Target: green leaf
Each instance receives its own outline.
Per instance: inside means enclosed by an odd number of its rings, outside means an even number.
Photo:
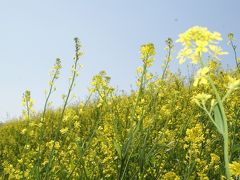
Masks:
[[[113,141],[115,149],[117,152],[120,158],[121,158],[122,155],[120,146],[118,142],[114,140],[114,143]]]
[[[213,111],[214,113],[214,118],[216,125],[215,125],[217,129],[220,134],[224,135],[224,120],[220,109],[219,104],[216,104],[214,107]]]
[[[240,151],[240,144],[235,145],[233,147],[233,151],[232,149],[233,153],[239,153]]]

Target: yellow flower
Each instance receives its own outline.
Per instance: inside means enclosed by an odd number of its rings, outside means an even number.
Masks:
[[[171,171],[172,172],[168,172],[165,174],[164,175],[162,178],[164,180],[180,180],[180,177],[175,174],[177,173],[175,173]]]
[[[213,153],[210,154],[211,158],[211,163],[215,164],[213,163],[219,163],[220,161],[220,157],[217,155]]]
[[[229,53],[227,52],[222,51],[222,48],[218,46],[214,45],[209,45],[210,51],[211,49],[211,55],[212,53],[213,57],[218,58],[219,55],[225,55]]]
[[[21,132],[19,133],[24,134],[25,134],[27,130],[25,127],[24,130],[23,128]]]
[[[229,80],[228,87],[230,90],[235,90],[239,88],[240,86],[240,79],[238,79],[238,80],[229,76],[228,77]]]
[[[149,44],[145,44],[141,46],[140,50],[142,59],[144,59],[150,56],[156,55],[155,54],[155,49],[154,44],[150,43]]]
[[[78,129],[80,126],[79,122],[77,121],[75,121],[74,126],[74,128]]]
[[[145,44],[141,46],[140,50],[141,56],[141,58],[147,67],[148,67],[152,66],[154,59],[154,57],[153,57],[155,54],[156,53],[155,50],[154,44],[150,43],[149,44]]]
[[[213,71],[217,69],[219,65],[219,63],[218,62],[214,60],[210,60],[208,63],[208,65],[209,69]]]
[[[53,147],[54,141],[52,140],[48,142],[47,141],[46,146],[50,149]]]
[[[231,174],[236,176],[240,176],[240,163],[235,161],[234,161],[229,165],[230,167]]]
[[[146,73],[146,80],[151,80],[153,77],[154,76],[150,73]]]
[[[67,128],[63,128],[60,130],[61,134],[64,134],[68,132],[68,128],[66,127]]]
[[[196,42],[196,51],[201,53],[202,52],[208,52],[207,45],[208,45],[208,41],[204,41],[198,40]]]
[[[193,96],[192,100],[199,106],[203,106],[201,105],[205,106],[207,100],[211,98],[211,95],[203,93],[199,93],[201,94],[198,94],[194,96]]]
[[[31,149],[30,148],[30,145],[28,144],[23,147],[27,150]]]
[[[192,54],[192,49],[186,48],[185,48],[179,52],[177,58],[179,59],[179,63],[181,64],[185,62],[185,60],[188,56]]]
[[[60,147],[60,143],[57,141],[56,140],[54,148],[55,147],[57,149],[61,148]]]
[[[23,163],[23,159],[18,159],[18,163],[21,163],[19,164]]]
[[[193,84],[194,87],[195,85],[195,88],[198,84],[202,84],[206,85],[208,83],[207,78],[207,73],[209,72],[209,68],[207,67],[203,67],[205,68],[202,68],[197,71],[197,75]]]
[[[204,139],[203,128],[201,124],[196,124],[196,126],[190,129],[187,129],[186,131],[186,135],[185,140],[186,142],[195,143],[199,143],[203,141]]]
[[[143,73],[143,67],[139,66],[137,69],[137,73],[139,74]]]
[[[222,40],[221,34],[217,32],[211,32],[205,27],[194,26],[186,31],[186,32],[179,35],[179,39],[175,42],[180,42],[184,47],[178,54],[177,58],[179,59],[179,63],[182,64],[187,59],[191,59],[193,64],[197,64],[199,61],[202,55],[202,53],[206,53],[208,52],[215,57],[226,54],[226,52],[223,52],[221,48],[215,45],[217,42]]]

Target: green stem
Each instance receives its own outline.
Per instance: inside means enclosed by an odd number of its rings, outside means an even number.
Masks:
[[[232,40],[230,40],[231,47],[233,48],[235,61],[236,63],[236,65],[239,71],[240,71],[240,63],[238,61],[236,49],[236,45],[234,45]]]
[[[128,152],[131,144],[137,133],[141,128],[142,124],[142,120],[139,120],[130,132],[128,138],[127,142],[124,144],[122,149],[123,153],[122,158],[121,156],[122,161],[120,169],[119,178],[121,180],[124,178],[129,161],[131,156],[133,152],[132,151],[128,158]],[[135,118],[135,113],[140,100],[141,100],[142,94],[144,93],[145,83],[145,76],[147,72],[147,66],[145,62],[143,65],[143,71],[142,75],[140,79],[140,85],[139,90],[137,95],[137,99],[132,111],[131,118],[133,121]],[[150,57],[148,55],[145,60],[146,60]],[[126,165],[125,165],[125,161],[127,160]],[[125,166],[124,168],[124,164]],[[144,63],[144,60],[143,61]]]
[[[228,135],[224,135],[224,154],[225,168],[227,179],[230,180],[231,178],[229,163],[229,155],[228,151],[229,151],[228,143],[229,139],[228,141]]]
[[[222,101],[220,96],[210,76],[208,76],[209,81],[213,89],[217,99],[219,106],[221,114],[223,119],[224,131],[223,135],[224,143],[224,155],[225,169],[226,175],[228,180],[230,180],[231,176],[230,174],[229,161],[229,149],[228,145],[229,141],[228,134],[228,128],[227,119],[224,109]]]
[[[77,68],[79,60],[79,53],[80,47],[78,47],[78,40],[75,39],[76,46],[76,50],[75,61],[73,67],[74,68],[73,75],[71,80],[70,85],[68,89],[67,95],[65,100],[64,103],[60,118],[58,122],[57,129],[54,138],[54,142],[50,152],[48,164],[46,169],[46,173],[44,179],[45,180],[48,176],[49,171],[52,164],[52,163],[54,156],[55,150],[54,152],[54,147],[57,140],[60,134],[60,131],[62,124],[63,119],[68,102],[70,95],[74,86],[75,79],[77,76]]]
[[[54,82],[57,78],[58,70],[56,70],[50,82],[50,89],[49,89],[47,97],[45,101],[42,117],[42,121],[45,122],[45,117],[48,103],[50,96],[52,93],[54,85]],[[39,143],[38,148],[37,163],[33,166],[37,165],[37,179],[41,179],[40,172],[40,161],[41,157],[40,159],[41,153],[41,143],[43,139],[43,126],[44,126],[43,124],[40,128],[40,132]]]
[[[172,47],[169,46],[167,57],[167,62],[164,68],[163,73],[161,79],[163,80],[165,76],[167,69],[171,60],[171,55]]]
[[[230,170],[229,165],[229,149],[228,145],[229,141],[228,136],[228,129],[227,118],[224,109],[222,100],[213,81],[209,75],[207,77],[210,84],[216,96],[217,101],[219,106],[223,121],[224,131],[223,135],[224,143],[224,153],[225,171],[227,179],[228,180],[232,179],[231,178]],[[202,68],[206,66],[202,60],[200,55],[200,60]]]

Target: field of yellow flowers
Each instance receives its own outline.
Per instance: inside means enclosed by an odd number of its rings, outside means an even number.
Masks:
[[[149,69],[153,64],[156,50],[153,43],[140,46],[140,58],[143,66],[137,68],[137,90],[129,94],[119,93],[110,85],[110,78],[103,70],[93,77],[88,99],[84,102],[69,106],[69,99],[81,66],[80,61],[82,55],[80,41],[75,37],[75,55],[69,79],[69,86],[63,98],[63,106],[55,110],[49,108],[51,96],[56,89],[55,83],[60,74],[61,66],[61,60],[57,59],[51,73],[45,104],[41,113],[35,113],[33,109],[33,102],[30,91],[25,91],[22,98],[22,104],[24,108],[22,118],[0,125],[0,179],[7,179],[140,179],[161,179],[165,180],[196,179],[240,179],[240,59],[237,55],[237,42],[231,32],[228,36],[228,45],[232,47],[235,58],[236,68],[229,70],[225,70],[221,67],[220,58],[226,54],[218,44],[222,40],[221,33],[213,32],[204,27],[195,26],[180,34],[177,42],[183,46],[177,57],[180,63],[192,63],[198,70],[192,77],[186,78],[179,73],[170,73],[169,64],[173,58],[174,42],[170,38],[166,40],[166,57],[163,62],[161,75],[153,76]]]

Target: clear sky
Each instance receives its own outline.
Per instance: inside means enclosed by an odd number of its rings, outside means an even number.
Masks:
[[[57,83],[58,90],[52,98],[55,106],[60,106],[62,102],[61,95],[66,92],[74,50],[73,37],[79,37],[82,43],[85,55],[82,57],[81,61],[84,66],[77,80],[77,85],[74,92],[82,99],[87,95],[87,88],[93,75],[97,73],[101,70],[106,70],[108,74],[112,77],[112,84],[127,91],[131,89],[131,85],[135,86],[135,68],[141,64],[139,57],[139,46],[144,43],[152,42],[155,43],[157,50],[156,62],[153,69],[153,72],[161,73],[160,66],[161,61],[164,57],[164,42],[169,36],[176,40],[179,33],[183,32],[190,27],[195,25],[206,26],[212,31],[217,31],[221,33],[225,39],[228,33],[233,32],[239,40],[240,38],[240,25],[238,21],[240,17],[240,0],[164,0],[90,0],[43,0],[39,1],[27,0],[10,0],[0,2],[0,76],[1,88],[0,93],[0,121],[20,115],[21,111],[21,101],[22,93],[27,89],[31,90],[33,99],[37,102],[35,106],[37,110],[41,110],[44,100],[44,89],[48,87],[49,72],[57,57],[62,59],[63,68],[61,72],[61,77]],[[224,60],[225,64],[233,65],[233,60],[231,56],[227,56]],[[171,69],[174,71],[179,67],[178,63],[174,60],[171,65]],[[230,47],[224,46],[224,50],[231,51]]]

